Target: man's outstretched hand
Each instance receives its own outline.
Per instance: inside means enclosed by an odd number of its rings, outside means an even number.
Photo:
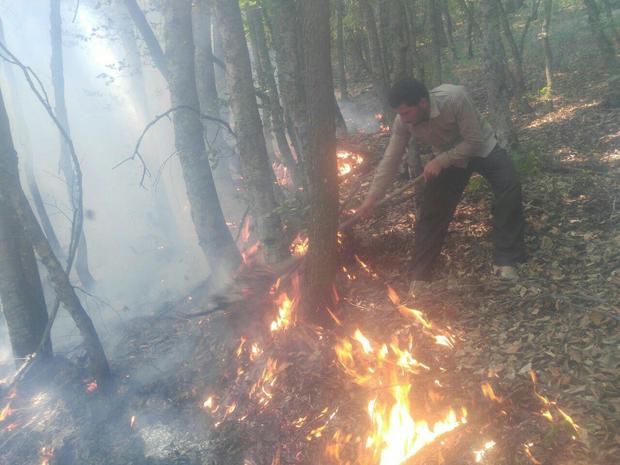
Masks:
[[[443,163],[437,158],[433,158],[425,165],[423,173],[424,179],[427,181],[438,176],[445,167]]]

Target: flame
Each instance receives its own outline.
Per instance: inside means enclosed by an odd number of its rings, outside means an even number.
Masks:
[[[250,360],[252,361],[256,360],[261,354],[262,356],[263,350],[261,347],[258,343],[254,342],[251,346],[250,353]]]
[[[244,263],[247,264],[249,263],[250,259],[254,257],[257,253],[260,247],[260,242],[256,242],[251,246],[242,251],[241,254]]]
[[[292,313],[295,301],[290,299],[288,295],[284,291],[279,297],[277,302],[278,306],[278,315],[276,320],[271,323],[270,330],[274,332],[287,328],[291,323],[292,321]]]
[[[269,404],[270,401],[273,397],[273,388],[277,379],[278,361],[269,357],[264,368],[260,378],[252,387],[249,394],[250,398],[256,399],[259,405],[264,407]]]
[[[288,172],[288,169],[286,165],[279,163],[275,162],[272,163],[273,169],[276,179],[276,183],[282,187],[287,188],[293,187],[293,183],[291,177]]]
[[[463,408],[459,414],[450,408],[439,420],[433,423],[413,417],[411,400],[413,389],[410,376],[430,368],[424,364],[419,362],[411,351],[413,346],[412,336],[403,344],[394,336],[389,344],[378,344],[357,329],[352,337],[341,340],[335,348],[341,368],[359,385],[380,390],[382,393],[368,400],[367,411],[371,421],[372,429],[365,441],[365,447],[371,457],[359,463],[378,463],[382,465],[397,465],[406,461],[440,436],[466,423],[467,412]],[[339,460],[340,453],[345,444],[351,440],[351,436],[339,430],[333,434],[325,452],[328,457]],[[393,292],[392,298],[398,302],[398,296]]]
[[[364,158],[359,154],[344,150],[342,150],[337,152],[337,160],[338,172],[340,176],[345,176],[349,174],[364,162]]]
[[[496,396],[496,395],[492,387],[489,383],[482,383],[481,388],[482,391],[484,396],[491,400],[498,402],[502,402],[503,399],[499,396]]]
[[[248,215],[244,220],[241,231],[240,240],[240,245],[246,245],[249,239],[250,233],[251,216]]]
[[[529,448],[533,446],[533,443],[527,443],[522,446],[524,446],[524,450],[526,455],[534,465],[542,465],[542,463],[534,457]]]
[[[303,256],[307,254],[308,248],[308,238],[299,234],[298,234],[292,242],[289,248],[291,254],[297,256]]]
[[[558,406],[556,401],[552,401],[539,392],[537,388],[537,377],[536,373],[531,369],[529,373],[532,380],[534,386],[533,388],[535,396],[543,403],[546,408],[540,414],[549,420],[553,422],[553,416],[549,410],[551,407],[555,409],[560,416],[577,432],[581,432],[581,427],[563,410]]]
[[[388,292],[388,296],[390,300],[397,308],[402,315],[406,317],[412,317],[422,324],[425,328],[430,329],[432,325],[425,317],[423,312],[419,310],[410,308],[400,303],[400,299],[398,295],[394,289],[388,285],[387,288]],[[436,336],[441,339],[435,341],[439,344],[439,340],[443,341],[445,336]],[[453,348],[453,344],[448,346]]]
[[[356,255],[354,257],[358,263],[366,273],[367,273],[374,279],[378,278],[378,276],[375,272],[371,270],[369,266],[364,262]]]
[[[97,382],[94,378],[92,381],[88,380],[86,382],[86,390],[89,394],[92,393],[97,390],[98,387]]]
[[[487,441],[480,450],[478,450],[474,451],[475,460],[477,463],[481,462],[485,455],[487,451],[491,449],[496,445],[495,441],[490,440],[492,441]]]
[[[42,447],[40,451],[41,459],[41,465],[49,465],[50,461],[54,456],[54,448],[52,448]]]
[[[13,411],[11,408],[11,403],[9,402],[0,412],[0,422],[3,422],[4,420],[12,415]]]

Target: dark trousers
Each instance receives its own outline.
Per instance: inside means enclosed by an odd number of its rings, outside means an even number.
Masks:
[[[525,256],[523,239],[525,223],[523,212],[521,194],[521,186],[511,158],[503,148],[496,146],[486,158],[473,158],[469,163],[467,168],[450,167],[444,170],[435,178],[429,181],[425,187],[416,220],[414,256],[411,267],[412,280],[430,281],[433,267],[442,249],[453,214],[472,173],[476,172],[480,174],[490,183],[494,196],[492,211],[492,223],[493,227],[492,238],[494,246],[493,260],[495,265],[513,265],[524,260]]]

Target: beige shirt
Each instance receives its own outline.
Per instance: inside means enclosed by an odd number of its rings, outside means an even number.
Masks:
[[[489,123],[483,119],[464,87],[455,85],[445,84],[430,91],[430,120],[414,125],[402,122],[400,116],[396,116],[392,126],[391,138],[374,177],[368,196],[377,201],[384,196],[396,173],[411,137],[417,141],[432,146],[435,157],[446,166],[454,166],[465,168],[472,157],[487,157],[497,143],[494,132]]]

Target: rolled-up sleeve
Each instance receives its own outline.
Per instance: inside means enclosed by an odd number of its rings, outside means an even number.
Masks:
[[[383,198],[388,188],[392,182],[398,169],[398,167],[402,159],[411,136],[410,132],[401,121],[398,115],[393,122],[391,136],[383,157],[377,169],[370,189],[368,193],[368,197],[374,200],[379,200]]]
[[[451,97],[452,101],[450,107],[455,112],[454,116],[457,122],[459,131],[462,141],[452,148],[438,155],[437,159],[442,162],[445,166],[460,165],[466,164],[470,159],[478,154],[483,148],[488,137],[484,130],[482,118],[471,99],[464,88],[462,88]]]

